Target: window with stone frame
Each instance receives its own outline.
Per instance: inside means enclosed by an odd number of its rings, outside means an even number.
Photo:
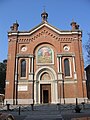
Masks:
[[[26,60],[24,59],[22,60],[21,61],[21,77],[26,77]]]
[[[64,60],[64,71],[65,77],[68,76],[70,76],[70,68],[69,59],[67,58],[65,59]]]

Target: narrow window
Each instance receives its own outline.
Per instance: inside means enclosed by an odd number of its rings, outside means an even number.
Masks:
[[[23,60],[21,62],[21,77],[26,77],[26,62],[27,61]]]
[[[70,60],[66,59],[64,61],[64,70],[65,76],[70,76],[70,68],[69,61]]]

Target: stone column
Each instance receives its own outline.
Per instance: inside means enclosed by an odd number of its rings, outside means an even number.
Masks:
[[[33,80],[33,76],[34,72],[33,74],[34,70],[34,57],[32,55],[31,60],[31,80]]]
[[[37,81],[35,79],[34,86],[34,103],[37,104]]]
[[[29,58],[29,80],[33,80],[34,67],[34,58],[35,57],[31,56]]]
[[[18,57],[16,57],[16,61],[15,66],[16,64],[15,73],[15,81],[14,94],[14,100],[15,98],[14,104],[16,104],[17,106],[18,102]]]
[[[34,57],[32,57],[32,64],[31,73],[35,72],[34,71]]]
[[[57,57],[57,61],[58,65],[57,63],[58,73],[58,79],[61,80],[62,80],[62,55],[58,55]]]
[[[75,56],[73,55],[72,57],[73,61],[73,66],[74,76],[74,80],[78,79],[77,78],[76,70],[75,61]]]
[[[18,73],[18,57],[16,57],[16,62],[15,66],[16,64],[15,73],[15,82],[16,84]]]
[[[40,105],[40,84],[38,84],[38,102]]]
[[[58,89],[57,84],[58,86],[57,81],[58,80],[55,80],[54,85],[55,89],[54,90],[55,95],[54,93],[55,97],[55,103],[59,102],[58,101]]]
[[[59,57],[57,55],[57,64],[58,74],[60,72],[60,68],[58,67],[60,67],[59,62]]]
[[[62,59],[61,58],[62,56],[59,57],[60,61],[60,65],[59,63],[60,70],[60,73],[62,73]]]
[[[31,63],[31,58],[29,56],[29,79],[30,81],[30,77],[31,69],[31,65],[30,61]]]

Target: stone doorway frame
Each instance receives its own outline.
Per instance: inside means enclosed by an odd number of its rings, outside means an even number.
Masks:
[[[57,81],[57,77],[56,73],[53,68],[52,68],[48,66],[43,66],[39,68],[35,73],[35,75],[34,79],[35,77],[34,82],[34,100],[35,104],[41,104],[40,99],[41,101],[40,92],[40,86],[41,84],[48,85],[46,84],[51,84],[51,103],[57,103],[58,101],[58,94]],[[46,72],[50,74],[51,78],[51,80],[42,80],[44,81],[40,80],[40,76],[45,72]]]

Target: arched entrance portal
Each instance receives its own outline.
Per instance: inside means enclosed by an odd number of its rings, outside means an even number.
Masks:
[[[46,66],[44,67],[42,67],[37,70],[35,74],[34,90],[34,99],[35,103],[40,103],[38,104],[47,103],[57,103],[57,79],[55,71],[51,68]]]

